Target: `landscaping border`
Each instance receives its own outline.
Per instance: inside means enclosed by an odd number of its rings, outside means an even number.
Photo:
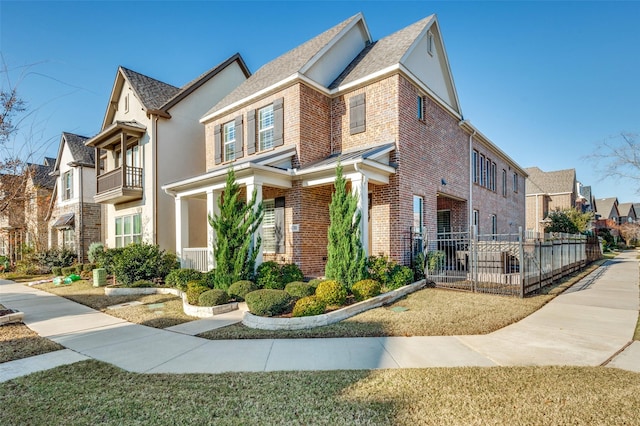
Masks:
[[[281,318],[263,317],[254,315],[249,312],[245,312],[242,322],[247,327],[266,330],[298,330],[319,327],[336,323],[370,309],[382,306],[423,288],[428,284],[424,279],[383,294],[328,313],[313,316],[289,318]]]
[[[238,302],[233,302],[222,305],[207,307],[190,305],[187,301],[186,294],[180,290],[173,288],[137,287],[139,288],[104,286],[106,296],[144,295],[157,294],[171,294],[182,298],[183,306],[183,310],[186,315],[202,318],[208,318],[238,309]]]
[[[8,314],[2,315],[0,317],[0,325],[23,322],[24,314],[23,312],[8,308],[8,309],[5,310],[12,311],[12,312]]]

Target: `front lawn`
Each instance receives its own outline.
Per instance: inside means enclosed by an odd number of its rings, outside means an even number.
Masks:
[[[637,424],[640,401],[640,374],[602,367],[533,367],[447,368],[358,371],[248,373],[166,375],[130,373],[97,361],[83,361],[0,384],[0,425],[42,424],[87,424],[120,425],[125,424],[190,425],[196,424],[251,425],[292,424],[303,425],[447,425],[496,424],[513,425],[600,424]]]
[[[0,326],[0,363],[21,359],[54,351],[64,349],[61,345],[40,336],[22,323],[13,323]]]

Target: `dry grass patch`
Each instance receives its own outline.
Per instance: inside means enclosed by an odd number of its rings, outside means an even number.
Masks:
[[[23,283],[36,281],[53,278],[53,274],[31,275],[27,275],[21,274],[14,272],[10,272],[8,273],[4,273],[0,274],[0,279],[9,280],[19,283]]]
[[[16,360],[46,353],[62,349],[64,349],[61,345],[40,336],[22,323],[13,323],[0,326],[0,363]]]
[[[156,294],[148,295],[106,296],[103,287],[94,287],[90,281],[81,280],[68,285],[56,286],[52,283],[48,283],[38,286],[38,288],[66,298],[121,319],[131,322],[157,328],[165,328],[198,319],[187,315],[183,311],[181,299],[177,296]],[[126,303],[138,300],[142,305],[128,307],[116,309],[106,309],[110,306]]]
[[[418,291],[388,306],[373,309],[332,325],[305,330],[277,331],[252,329],[241,324],[237,324],[203,333],[198,336],[214,340],[232,339],[281,338],[371,337],[402,336],[438,336],[486,334],[516,322],[536,311],[578,280],[594,271],[603,261],[591,265],[584,270],[554,285],[546,287],[538,294],[522,298],[430,288]],[[393,308],[406,308],[400,312]]]
[[[550,367],[427,369],[315,372],[292,372],[167,375],[130,373],[96,361],[85,361],[24,377],[0,384],[0,424],[98,424],[111,425],[134,424],[173,425],[209,424],[238,425],[304,424],[313,425],[449,425],[499,424],[504,425],[609,424],[636,424],[640,399],[640,374],[615,369],[603,368]]]

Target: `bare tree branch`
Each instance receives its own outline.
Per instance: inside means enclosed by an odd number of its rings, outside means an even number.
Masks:
[[[627,133],[621,133],[621,134],[603,141],[594,151],[593,153],[584,157],[593,163],[596,171],[606,177],[628,179],[640,182],[640,145],[637,134]],[[637,191],[640,194],[640,184]]]

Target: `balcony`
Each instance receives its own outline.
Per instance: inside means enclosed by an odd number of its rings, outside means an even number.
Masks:
[[[113,204],[118,204],[142,199],[143,191],[143,169],[138,167],[132,167],[126,165],[97,176],[97,192],[94,198],[96,203]]]

